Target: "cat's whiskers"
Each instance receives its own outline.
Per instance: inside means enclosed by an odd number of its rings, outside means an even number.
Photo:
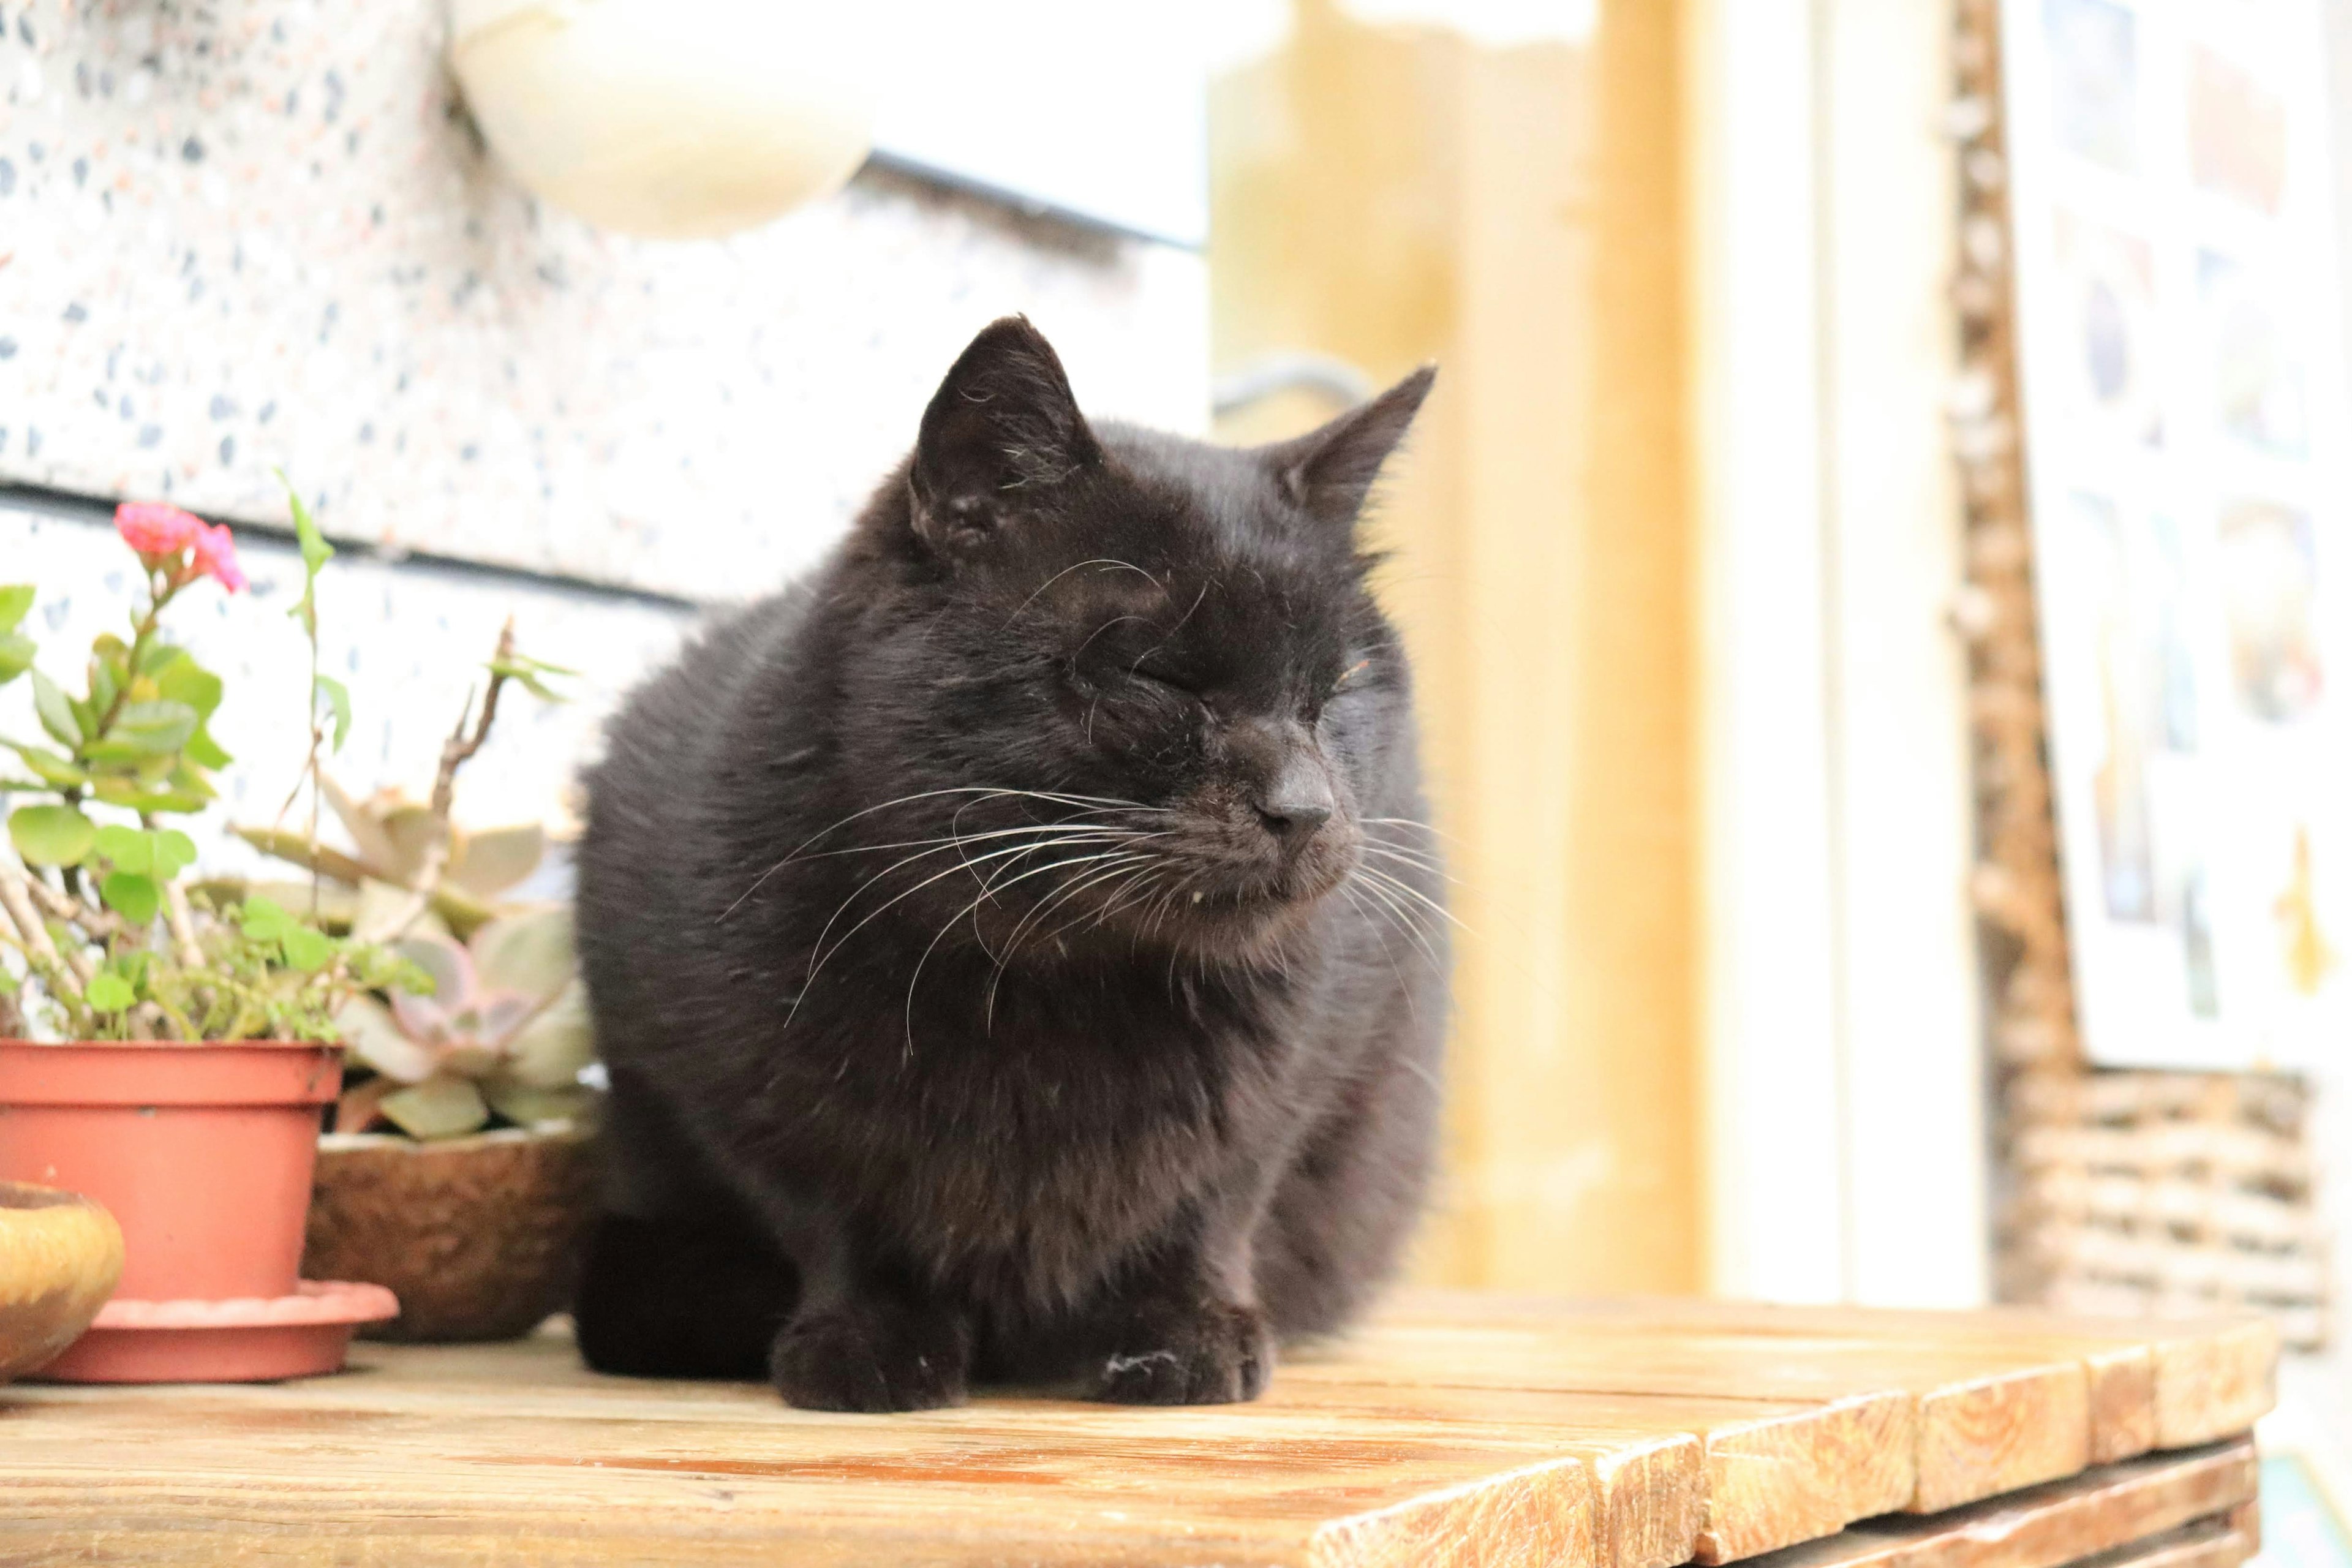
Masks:
[[[1024,932],[1036,917],[1053,908],[1056,902],[1072,890],[1066,886],[1023,918],[1007,938],[1002,953],[989,952],[993,966],[984,1004],[983,1031],[992,1032],[993,1011],[1000,985],[1010,964],[1016,953]],[[1163,859],[1155,854],[1132,852],[1128,858],[1136,861]],[[1073,862],[1056,862],[1039,870],[1063,869]],[[1097,861],[1110,857],[1096,857]],[[1113,869],[1126,869],[1124,866]]]
[[[1131,853],[1119,858],[1119,863],[1097,871],[1063,886],[1017,922],[1006,943],[1008,957],[1017,952],[1024,933],[1038,928],[1046,916],[1086,889],[1129,867],[1144,863],[1155,858],[1150,853]],[[1062,928],[1057,928],[1053,934],[1058,936]]]
[[[1015,798],[1035,800],[1075,809],[1081,814],[1100,814],[1113,811],[1164,813],[1171,809],[1115,798],[996,786],[950,786],[901,795],[853,812],[814,833],[763,872],[718,918],[726,921],[773,875],[800,858],[813,845],[854,822],[894,807],[955,795],[996,799]]]
[[[1363,889],[1387,909],[1399,930],[1412,939],[1432,963],[1443,968],[1444,962],[1426,925],[1430,915],[1440,917],[1473,935],[1472,930],[1441,905],[1402,881],[1372,867],[1360,865],[1355,875]]]
[[[1383,846],[1368,842],[1360,847],[1365,853],[1374,855],[1416,871],[1459,886],[1458,879],[1444,869],[1442,865],[1431,859],[1391,849]]]
[[[913,1052],[912,1028],[914,998],[920,973],[931,952],[951,930],[968,915],[976,910],[982,901],[992,896],[991,887],[984,883],[981,893],[942,924],[921,953],[910,975],[904,1013],[906,1057],[911,1058]],[[1131,850],[1087,857],[1079,862],[1057,861],[1023,873],[1013,880],[1017,881],[1028,876],[1094,860],[1145,858]]]
[[[1392,874],[1376,868],[1360,864],[1357,873],[1388,888],[1468,934],[1476,935],[1475,931],[1437,900]]]
[[[1045,843],[1012,846],[966,859],[929,876],[882,903],[826,947],[826,939],[835,925],[869,886],[900,867],[941,851],[934,849],[907,858],[860,884],[828,919],[812,948],[812,963],[784,1019],[786,1028],[809,992],[819,971],[860,931],[895,905],[946,878],[969,869],[979,863],[1011,856],[1024,856],[1053,846],[1050,840]]]

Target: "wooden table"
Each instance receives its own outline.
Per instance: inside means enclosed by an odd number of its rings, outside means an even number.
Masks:
[[[1664,1300],[1571,1303],[1426,1294],[1404,1297],[1346,1344],[1287,1360],[1260,1404],[1166,1411],[992,1396],[958,1410],[882,1417],[792,1412],[763,1387],[638,1382],[588,1374],[560,1334],[488,1347],[358,1346],[346,1375],[265,1387],[0,1388],[0,1563],[778,1563],[845,1568],[888,1564],[1488,1564],[1655,1568],[1772,1556],[1772,1568],[2054,1568],[2098,1556],[2098,1568],[2232,1568],[2252,1550],[2254,1462],[2243,1434],[2272,1401],[2276,1338],[2256,1320],[2120,1324],[2032,1314],[1899,1313]]]

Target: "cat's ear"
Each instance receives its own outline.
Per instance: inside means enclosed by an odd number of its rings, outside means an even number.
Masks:
[[[1381,469],[1406,433],[1435,379],[1435,366],[1423,365],[1377,396],[1302,437],[1262,449],[1265,460],[1272,467],[1287,500],[1334,528],[1353,525]]]
[[[932,548],[967,546],[985,538],[1037,495],[1101,460],[1101,451],[1079,410],[1056,353],[1024,316],[1000,318],[982,331],[958,358],[928,406],[922,420],[909,479],[913,530]]]

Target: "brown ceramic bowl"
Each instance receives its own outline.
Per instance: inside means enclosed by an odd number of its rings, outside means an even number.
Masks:
[[[83,1332],[113,1291],[125,1260],[121,1228],[104,1208],[78,1194],[28,1184],[0,1182],[0,1381],[34,1369],[58,1356]]]
[[[381,1135],[333,1135],[321,1139],[302,1269],[307,1278],[368,1281],[387,1287],[400,1299],[400,1318],[362,1331],[368,1338],[441,1342],[516,1339],[569,1303],[580,1245],[593,1208],[593,1143],[587,1131],[526,1131],[509,1130],[428,1143]]]

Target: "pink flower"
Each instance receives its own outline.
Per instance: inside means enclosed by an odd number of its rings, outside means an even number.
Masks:
[[[125,502],[118,507],[115,518],[118,532],[133,550],[143,557],[173,556],[197,541],[205,527],[198,518],[172,505],[157,502]]]
[[[206,526],[199,523],[193,542],[194,564],[200,574],[212,576],[227,591],[233,593],[247,588],[247,580],[236,558],[231,530],[226,525]]]

